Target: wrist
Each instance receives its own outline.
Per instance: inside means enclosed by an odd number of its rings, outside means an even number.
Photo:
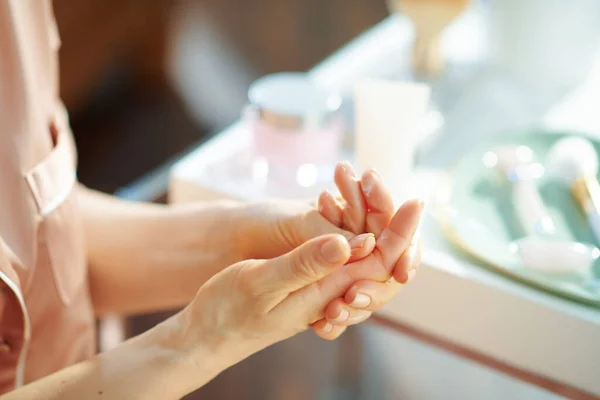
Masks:
[[[294,209],[295,202],[287,202],[279,200],[269,200],[243,204],[239,211],[237,222],[237,236],[236,240],[238,250],[241,255],[241,260],[254,259],[268,259],[279,256],[287,251],[291,250],[292,246],[285,246],[289,241],[285,234],[285,221],[288,216],[301,212]]]
[[[264,224],[260,217],[259,203],[244,203],[235,211],[234,224],[236,226],[235,233],[236,252],[239,257],[238,261],[259,258],[261,237],[264,236]]]
[[[196,326],[192,328],[187,325],[185,313],[186,308],[174,316],[164,321],[153,328],[140,337],[153,351],[152,362],[162,369],[162,374],[164,381],[168,381],[175,385],[181,393],[177,393],[182,397],[207,383],[229,366],[224,355],[224,350],[229,347],[222,342],[218,343],[207,335],[202,334]]]
[[[209,264],[212,268],[209,277],[223,268],[242,259],[242,252],[239,242],[240,235],[238,231],[243,223],[245,213],[244,210],[245,206],[242,202],[224,200],[212,203],[196,203],[173,207],[170,214],[180,220],[183,233],[176,240],[180,254],[190,254],[189,258],[195,267]]]

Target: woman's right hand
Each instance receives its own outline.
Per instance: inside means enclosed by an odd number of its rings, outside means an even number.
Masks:
[[[272,344],[290,337],[309,328],[312,323],[322,318],[325,305],[340,294],[339,288],[331,287],[328,294],[320,285],[320,280],[346,265],[351,255],[351,248],[359,247],[368,252],[373,251],[374,241],[363,240],[367,243],[349,242],[342,236],[334,234],[315,238],[284,255],[270,260],[246,260],[230,266],[214,276],[200,288],[194,300],[176,316],[184,334],[183,343],[197,366],[203,366],[206,362],[218,363],[221,370]],[[209,347],[214,359],[203,361],[204,354],[196,355],[195,348],[200,345],[204,348]],[[365,245],[371,249],[364,249]]]

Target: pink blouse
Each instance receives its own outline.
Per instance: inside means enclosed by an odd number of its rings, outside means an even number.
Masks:
[[[59,98],[57,53],[60,43],[50,0],[2,0],[0,4],[0,394],[89,357],[95,350],[95,324],[87,280],[86,251],[76,195],[76,155],[66,113]]]

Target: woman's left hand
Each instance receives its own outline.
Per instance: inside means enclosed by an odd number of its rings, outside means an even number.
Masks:
[[[388,228],[393,217],[397,224],[401,223],[396,218],[406,220],[411,213],[407,209],[415,205],[407,203],[398,211],[398,216],[394,216],[394,207],[391,195],[379,176],[374,170],[366,171],[359,181],[349,163],[341,163],[336,170],[335,179],[343,198],[335,199],[326,192],[319,197],[319,210],[324,217],[336,224],[357,233],[368,232],[379,238],[384,229]],[[314,331],[323,338],[331,340],[340,336],[345,330],[347,326],[363,322],[371,316],[372,312],[376,311],[395,297],[403,285],[413,279],[421,260],[421,241],[417,234],[407,239],[410,243],[393,268],[388,280],[376,281],[371,273],[367,273],[368,279],[362,279],[356,282],[349,288],[344,296],[331,302],[326,309],[324,318],[313,324]],[[360,256],[355,256],[354,261],[371,253],[375,247],[375,241],[362,247]],[[377,240],[377,250],[381,252],[380,240]],[[400,217],[406,212],[407,218]]]
[[[378,174],[373,170],[367,171],[359,178],[349,163],[343,161],[335,169],[335,181],[341,196],[334,197],[326,191],[319,196],[317,209],[304,202],[290,201],[276,201],[256,203],[247,207],[245,215],[250,217],[249,222],[240,231],[243,255],[247,258],[272,258],[287,252],[314,237],[329,233],[341,233],[350,240],[352,255],[351,261],[361,259],[371,253],[375,245],[375,240],[389,224],[394,214],[394,205],[390,194]],[[326,318],[314,324],[315,332],[325,339],[334,339],[344,332],[345,326],[364,321],[373,312],[392,299],[398,292],[401,286],[395,279],[387,281],[363,280],[357,282],[349,289],[344,297],[333,301],[326,310]],[[411,241],[410,256],[404,257],[395,269],[402,275],[404,271],[415,271],[420,261],[420,241],[416,238],[407,238]],[[344,321],[337,324],[331,316],[339,311],[350,314]],[[332,331],[326,332],[322,329],[333,325]],[[400,282],[407,283],[407,279],[400,278]]]
[[[335,182],[342,196],[334,197],[328,192],[323,192],[319,197],[317,207],[305,201],[289,200],[267,200],[249,204],[244,207],[242,221],[239,227],[237,241],[240,247],[239,251],[243,259],[269,259],[286,253],[313,238],[325,234],[340,233],[350,240],[363,233],[371,233],[378,236],[389,223],[394,213],[394,206],[390,195],[376,172],[371,170],[364,173],[361,180],[347,161],[337,165],[335,172]],[[356,250],[355,258],[362,258],[369,253]],[[359,241],[365,237],[353,240]]]

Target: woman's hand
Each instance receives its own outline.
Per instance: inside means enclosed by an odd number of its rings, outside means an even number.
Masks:
[[[335,285],[321,286],[320,282],[334,271],[340,270],[350,257],[351,249],[346,239],[339,235],[326,235],[312,240],[283,256],[269,260],[251,260],[240,262],[222,270],[202,285],[186,308],[142,334],[123,343],[115,348],[28,384],[6,395],[7,399],[61,400],[101,398],[112,399],[179,399],[208,382],[225,369],[257,351],[309,328],[310,324],[319,319],[326,304],[343,293]]]
[[[313,239],[284,255],[270,260],[250,260],[239,262],[215,275],[200,288],[195,298],[176,318],[184,335],[183,340],[179,339],[188,348],[182,349],[191,354],[196,365],[200,366],[209,363],[219,363],[219,368],[226,368],[255,352],[307,329],[313,323],[322,317],[324,306],[343,293],[343,288],[331,283],[324,286],[322,282],[335,271],[340,271],[351,257],[351,247],[343,236],[333,234]],[[202,343],[215,351],[210,360],[195,358],[195,345]]]
[[[367,232],[373,234],[377,237],[389,224],[394,213],[394,205],[391,195],[376,171],[372,169],[364,172],[360,179],[349,162],[342,162],[336,167],[334,178],[341,195],[336,198],[326,191],[319,196],[318,207],[320,214],[337,227],[358,234]]]
[[[314,327],[316,333],[327,339],[335,339],[344,331],[346,326],[364,321],[374,312],[395,297],[401,288],[401,283],[407,283],[414,277],[421,258],[421,242],[412,229],[409,237],[410,245],[389,272],[378,277],[374,273],[361,275],[361,279],[353,284],[343,297],[335,300],[327,307],[326,318],[316,323]],[[378,175],[374,170],[366,171],[359,181],[350,164],[344,163],[336,168],[335,181],[343,197],[335,199],[326,191],[319,197],[319,210],[324,217],[337,225],[351,230],[356,233],[368,231],[378,238],[391,222],[394,210],[393,201],[389,192]],[[394,224],[389,227],[397,232],[402,229],[403,218],[411,220],[411,214],[420,216],[422,205],[417,202],[409,202],[402,207],[394,218]],[[387,251],[379,239],[376,252]],[[365,254],[369,254],[372,248],[366,247],[356,259]],[[372,272],[381,267],[374,264]],[[363,267],[363,271],[368,272],[368,268]],[[418,218],[412,222],[418,224]]]
[[[396,212],[387,228],[378,236],[375,248],[368,256],[348,264],[343,269],[336,271],[330,276],[324,279],[321,285],[324,290],[328,290],[331,285],[343,291],[346,295],[332,301],[325,309],[324,318],[315,323],[313,328],[318,335],[326,339],[334,339],[341,335],[347,326],[363,322],[375,311],[388,302],[397,294],[403,284],[407,283],[413,278],[420,263],[420,241],[414,236],[418,226],[422,211],[422,204],[417,201],[408,201]]]
[[[238,241],[242,258],[272,258],[288,252],[308,240],[323,234],[338,233],[349,239],[363,233],[372,233],[377,236],[389,223],[394,212],[392,199],[380,178],[374,171],[369,171],[364,174],[362,180],[358,178],[348,162],[342,162],[335,168],[335,182],[341,194],[337,199],[326,191],[319,197],[317,209],[306,201],[288,200],[269,200],[257,202],[245,206],[239,219]],[[355,256],[366,256],[368,252],[363,252]]]
[[[375,241],[390,224],[394,215],[394,205],[390,194],[378,174],[373,170],[367,171],[359,178],[349,163],[344,162],[335,167],[335,181],[341,195],[337,198],[325,191],[318,199],[318,211],[304,202],[292,201],[277,201],[256,203],[245,209],[246,221],[253,221],[240,230],[245,256],[250,257],[274,257],[297,246],[307,240],[320,234],[335,232],[341,233],[351,241],[352,255],[350,262],[367,257],[375,247]],[[348,325],[363,321],[397,294],[402,284],[413,278],[420,261],[421,247],[420,240],[413,236],[416,225],[407,230],[406,254],[399,254],[393,266],[388,265],[385,276],[378,277],[372,274],[364,274],[352,285],[348,283],[347,292],[327,307],[327,319],[320,320],[314,326],[316,333],[327,339],[333,339],[339,336]],[[420,216],[422,204],[411,202],[396,213],[404,215],[413,213]],[[380,263],[369,257],[363,264],[363,271],[372,271],[380,267]],[[396,231],[401,230],[406,221],[395,217]],[[415,224],[419,225],[417,216]]]

